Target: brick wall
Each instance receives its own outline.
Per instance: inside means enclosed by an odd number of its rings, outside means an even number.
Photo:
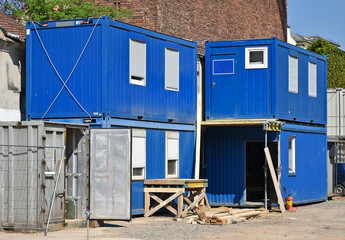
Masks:
[[[132,24],[179,37],[198,41],[199,48],[203,48],[205,40],[217,41],[218,40],[230,40],[243,39],[266,38],[277,37],[281,40],[286,41],[287,37],[286,33],[287,25],[287,19],[286,0],[172,0],[95,0],[96,5],[113,4],[118,4],[122,7],[136,10],[131,19],[121,19],[121,20]]]

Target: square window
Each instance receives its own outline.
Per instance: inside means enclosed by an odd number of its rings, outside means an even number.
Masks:
[[[179,91],[179,51],[173,49],[165,48],[165,88],[166,90]]]
[[[309,62],[308,65],[308,92],[309,96],[313,97],[317,97],[317,65],[315,63]]]
[[[264,52],[262,51],[251,51],[250,54],[250,64],[263,64],[264,62]]]
[[[131,85],[132,84],[143,86],[146,86],[146,43],[138,40],[130,39],[130,66],[129,70],[130,72],[129,77],[130,77],[129,81]]]
[[[266,47],[258,47],[256,48],[246,48],[245,51],[245,68],[248,69],[257,69],[268,68],[268,48]]]
[[[179,132],[167,131],[166,134],[166,178],[178,178],[179,166]]]
[[[289,92],[296,93],[298,93],[298,58],[294,56],[289,55]]]
[[[132,129],[132,179],[135,180],[143,180],[145,179],[146,159],[146,130],[144,129]]]

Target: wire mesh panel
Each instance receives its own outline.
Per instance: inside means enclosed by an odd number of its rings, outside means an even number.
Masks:
[[[47,215],[52,197],[56,197],[58,202],[53,209],[52,222],[64,221],[64,196],[63,192],[64,188],[63,174],[61,174],[59,181],[57,194],[54,196],[53,191],[56,180],[57,167],[61,164],[63,147],[65,143],[64,140],[65,127],[62,125],[58,125],[54,128],[48,127],[42,122],[30,123],[26,122],[19,123],[0,123],[0,227],[5,228],[34,229],[38,230],[43,228],[47,220]]]

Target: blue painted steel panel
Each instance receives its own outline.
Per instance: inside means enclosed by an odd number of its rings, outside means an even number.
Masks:
[[[245,156],[246,152],[245,147],[246,141],[264,141],[264,133],[261,126],[257,127],[208,127],[206,131],[205,142],[205,151],[206,177],[208,180],[207,194],[210,204],[215,205],[232,205],[236,204],[241,205],[245,205]],[[269,132],[268,139],[270,141],[274,141],[278,139],[277,134],[273,132]]]
[[[316,127],[303,125],[285,124],[289,131],[282,131],[280,134],[280,156],[282,169],[281,174],[281,184],[283,196],[287,194],[291,193],[294,198],[294,203],[301,203],[319,201],[325,200],[327,196],[326,153],[326,137],[323,127]],[[206,131],[205,151],[206,177],[209,181],[209,186],[207,189],[210,204],[215,205],[248,205],[245,200],[246,180],[245,168],[246,160],[246,142],[264,142],[264,132],[261,127],[208,127]],[[288,174],[288,135],[296,136],[296,175],[292,176]],[[279,133],[272,132],[268,132],[268,141],[279,141]],[[285,194],[284,188],[287,190]]]
[[[205,118],[210,119],[233,118],[277,118],[283,120],[288,120],[306,123],[326,124],[326,86],[327,82],[326,77],[326,57],[308,51],[288,44],[275,38],[269,39],[220,42],[206,42],[205,71]],[[249,47],[268,47],[268,61],[267,68],[249,69],[245,69],[245,49]],[[293,54],[298,57],[299,65],[298,94],[292,93],[288,91],[288,58],[289,54]],[[222,75],[218,76],[213,74],[213,60],[229,59],[229,57],[236,55],[234,75]],[[312,97],[308,95],[308,63],[309,61],[317,64],[317,97]]]
[[[281,166],[282,164],[281,180],[282,194],[291,194],[293,198],[294,203],[303,203],[327,200],[327,137],[325,133],[323,134],[318,133],[290,131],[283,131],[281,134]],[[295,136],[296,138],[295,142],[296,150],[296,174],[290,175],[288,170],[289,154],[288,156],[289,136]]]
[[[93,117],[107,116],[128,119],[140,119],[152,121],[194,124],[196,120],[196,71],[197,55],[196,42],[189,41],[162,34],[127,24],[111,20],[107,17],[102,17],[99,21],[87,47],[67,85],[76,98],[89,114]],[[38,119],[42,117],[63,85],[54,71],[40,43],[32,22],[27,22],[27,29],[31,32],[27,37],[27,115],[27,119]],[[64,21],[45,22],[49,27],[35,25],[44,45],[61,77],[65,81],[70,73],[92,31],[97,19],[91,19],[91,24],[76,24],[81,20],[73,20],[65,21],[73,24],[66,27],[57,27],[56,24]],[[133,85],[129,83],[129,43],[131,38],[145,41],[147,48],[146,86]],[[76,102],[65,87],[44,118],[79,118],[88,116]],[[165,58],[165,49],[167,47],[179,50],[179,91],[165,90],[164,80]]]

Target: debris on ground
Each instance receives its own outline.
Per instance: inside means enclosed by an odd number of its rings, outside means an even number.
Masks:
[[[264,211],[253,209],[234,209],[227,207],[220,207],[216,208],[212,208],[209,210],[201,212],[196,212],[198,213],[188,216],[183,219],[187,224],[201,224],[222,225],[235,224],[243,222],[248,219],[256,217],[260,215]],[[180,221],[177,217],[175,221]]]

